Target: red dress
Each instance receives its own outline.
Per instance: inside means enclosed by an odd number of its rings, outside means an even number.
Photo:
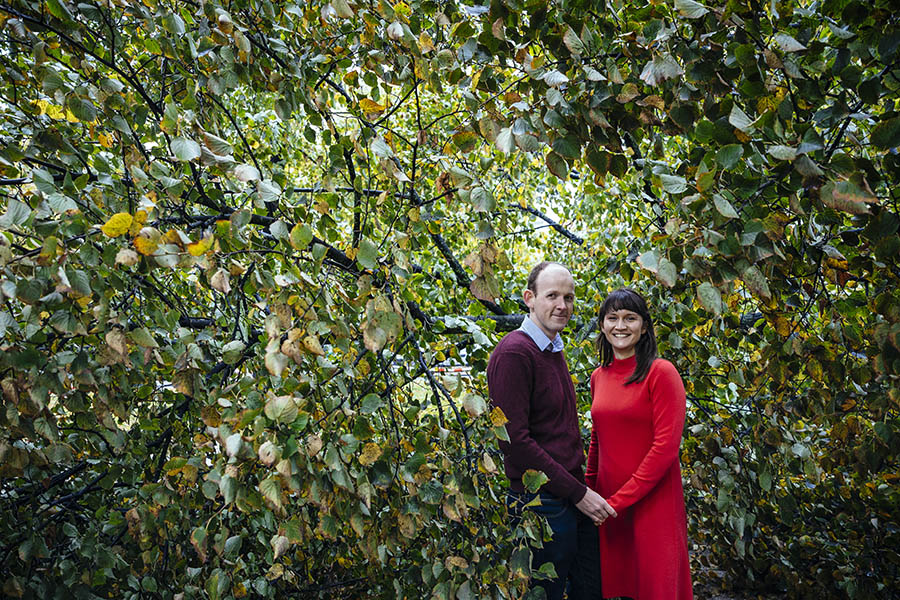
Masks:
[[[586,476],[587,485],[603,496],[619,515],[608,519],[599,527],[603,597],[625,596],[637,600],[689,600],[693,598],[687,546],[686,516],[679,460],[679,448],[685,420],[686,400],[682,380],[672,363],[662,359],[655,359],[644,381],[624,385],[635,369],[636,359],[632,357],[596,369],[591,376],[592,413],[593,424]]]

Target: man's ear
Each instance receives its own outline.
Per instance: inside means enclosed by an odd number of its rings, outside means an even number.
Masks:
[[[534,292],[527,288],[523,292],[523,299],[526,305],[531,310],[534,299]]]

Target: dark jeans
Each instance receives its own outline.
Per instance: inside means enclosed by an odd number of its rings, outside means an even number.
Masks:
[[[551,530],[552,540],[543,543],[543,548],[532,548],[532,567],[534,571],[548,561],[553,564],[557,575],[555,579],[532,580],[532,588],[538,587],[544,590],[547,600],[562,600],[566,591],[568,600],[601,600],[599,546],[597,527],[567,499],[562,499],[547,493],[540,493],[541,505],[526,508],[544,517]],[[522,494],[510,492],[508,502],[510,513],[517,518],[528,503],[534,498],[535,494]]]

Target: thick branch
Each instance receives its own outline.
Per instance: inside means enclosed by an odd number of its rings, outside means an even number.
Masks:
[[[516,207],[537,217],[543,220],[552,228],[568,239],[581,246],[584,242],[583,238],[571,232],[555,221],[540,211],[533,208],[516,204]]]

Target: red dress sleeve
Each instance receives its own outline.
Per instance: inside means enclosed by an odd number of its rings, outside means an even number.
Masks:
[[[634,504],[650,492],[673,463],[678,460],[680,444],[686,415],[686,396],[682,380],[674,366],[666,360],[655,361],[644,383],[648,386],[652,413],[653,438],[649,449],[633,474],[625,484],[608,499],[609,504],[618,512]]]
[[[599,462],[599,447],[597,441],[597,432],[596,427],[592,426],[590,443],[589,448],[586,466],[585,481],[588,487],[597,492],[596,478],[598,474]],[[590,397],[593,402],[594,394],[594,375],[592,374],[590,381]]]

